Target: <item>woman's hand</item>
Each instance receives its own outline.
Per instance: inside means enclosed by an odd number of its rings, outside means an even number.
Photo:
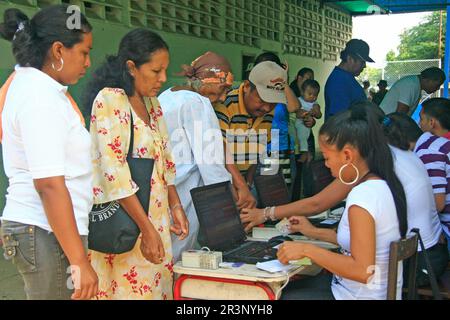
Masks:
[[[305,243],[289,241],[286,241],[278,247],[277,257],[280,262],[284,264],[288,264],[290,262],[289,261],[302,259],[302,258],[306,257],[304,253],[306,250],[310,245]]]
[[[311,238],[313,234],[316,229],[305,216],[294,216],[289,219],[290,224],[289,229],[292,233],[296,232],[300,232],[304,235]]]
[[[96,296],[98,291],[98,277],[96,273],[87,259],[83,259],[85,260],[76,265],[71,265],[71,277],[74,284],[75,290],[70,299],[77,300],[87,300],[92,298]]]
[[[262,224],[265,222],[264,209],[259,209],[255,208],[253,209],[249,208],[245,208],[241,210],[240,218],[245,227],[245,231],[248,232],[254,227],[258,225]]]
[[[163,244],[161,238],[159,234],[152,225],[144,232],[142,232],[142,238],[141,242],[140,247],[141,252],[145,259],[154,264],[159,264],[163,262],[165,256],[165,252]]]
[[[170,227],[170,231],[175,234],[179,236],[178,240],[183,240],[188,236],[189,232],[189,222],[185,214],[184,210],[182,206],[178,204],[174,206],[171,212],[173,223]]]

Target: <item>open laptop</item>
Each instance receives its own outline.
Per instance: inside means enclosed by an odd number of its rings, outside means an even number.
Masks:
[[[253,241],[248,241],[231,190],[232,187],[229,181],[195,188],[190,191],[200,225],[200,231],[198,239],[200,245],[206,246],[211,250],[223,252],[223,260],[233,262],[242,262],[252,264],[276,259],[277,250],[272,247],[280,243]]]
[[[260,204],[262,208],[287,204],[290,202],[288,188],[285,182],[283,175],[280,170],[277,174],[273,174],[259,175],[255,176],[254,181],[255,186],[260,200]]]
[[[282,173],[280,170],[277,174],[265,175],[256,175],[254,181],[259,198],[261,207],[263,208],[267,207],[284,205],[290,203],[289,196],[289,192]],[[321,218],[308,218],[309,220],[314,226],[324,228],[334,228],[339,224],[339,220],[334,221],[323,217]],[[275,225],[279,221],[268,221],[263,225],[270,226]],[[323,189],[327,185],[324,185],[319,191]]]
[[[261,208],[284,205],[290,203],[288,187],[285,182],[281,169],[277,174],[266,174],[256,175],[254,179],[255,188],[258,194],[259,200],[259,205]],[[267,226],[271,226],[275,225],[279,221],[272,221],[268,220],[265,224]]]

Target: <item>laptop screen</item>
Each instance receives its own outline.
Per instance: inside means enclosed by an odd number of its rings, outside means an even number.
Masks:
[[[256,176],[254,180],[257,191],[260,198],[261,203],[261,207],[267,207],[283,205],[289,203],[289,194],[288,189],[285,182],[282,173],[270,175],[260,175]]]
[[[190,191],[200,225],[200,233],[198,241],[203,246],[207,246],[212,250],[216,250],[225,251],[232,247],[237,243],[242,243],[247,238],[242,224],[240,220],[239,213],[234,201],[231,191],[231,186],[230,182],[223,182],[206,186],[195,188]]]

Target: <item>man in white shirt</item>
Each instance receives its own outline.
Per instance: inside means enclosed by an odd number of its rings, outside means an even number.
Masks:
[[[412,115],[416,109],[421,97],[421,91],[424,90],[427,94],[431,94],[438,90],[445,80],[446,77],[444,72],[440,68],[432,67],[424,70],[418,75],[414,75],[406,76],[395,82],[389,91],[388,91],[380,105],[381,109],[387,114],[398,112],[407,113],[408,115]]]
[[[211,103],[225,100],[226,93],[232,86],[232,76],[229,63],[226,59],[212,52],[207,52],[193,62],[191,66],[184,66],[183,75],[187,77],[189,83],[185,86],[177,86],[166,90],[158,97],[164,114],[170,136],[172,151],[177,173],[175,183],[180,199],[190,224],[190,235],[182,241],[172,236],[172,245],[174,261],[180,260],[183,251],[191,249],[196,245],[199,228],[199,222],[192,201],[190,190],[196,187],[232,180],[241,198],[243,193],[239,189],[240,184],[245,187],[249,197],[252,197],[244,180],[239,184],[235,179],[239,173],[236,167],[234,171],[225,165],[223,141],[219,123]]]

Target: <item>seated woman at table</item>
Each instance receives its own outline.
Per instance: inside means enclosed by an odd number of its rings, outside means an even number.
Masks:
[[[378,107],[370,103],[359,103],[351,108],[360,108],[364,107],[375,114],[381,124],[394,158],[394,169],[404,188],[406,197],[408,222],[408,230],[419,227],[421,236],[435,274],[438,278],[445,270],[448,258],[443,249],[446,245],[441,241],[442,228],[440,227],[431,185],[427,172],[420,160],[410,149],[422,132],[415,122],[411,118],[394,113],[385,117],[383,111]],[[322,239],[324,229],[312,227],[307,219],[303,219],[298,216],[307,216],[322,212],[334,206],[343,201],[352,188],[344,184],[336,178],[332,183],[319,193],[314,196],[283,206],[276,207],[274,213],[277,218],[296,216],[292,218],[296,226],[290,230],[294,232],[299,231],[311,238]],[[419,253],[416,283],[419,286],[429,285],[429,277],[426,271],[424,257]],[[250,225],[259,221],[262,213],[256,210],[246,210],[246,215],[242,216],[243,220]]]
[[[283,263],[307,257],[332,273],[331,292],[326,290],[329,286],[319,277],[320,284],[310,282],[306,284],[299,281],[293,283],[285,289],[282,299],[309,299],[315,290],[324,290],[322,296],[313,298],[320,299],[334,298],[339,299],[386,299],[390,243],[406,235],[407,229],[406,203],[405,194],[401,183],[394,171],[393,157],[380,126],[375,115],[363,107],[349,110],[330,118],[321,129],[319,135],[319,145],[324,155],[326,166],[330,168],[332,174],[344,184],[353,187],[348,195],[344,212],[337,231],[324,229],[323,239],[340,245],[342,253],[335,253],[311,244],[296,242],[285,242],[278,248],[278,259]],[[401,298],[402,277],[397,278],[397,298]],[[399,274],[403,271],[399,263]]]

